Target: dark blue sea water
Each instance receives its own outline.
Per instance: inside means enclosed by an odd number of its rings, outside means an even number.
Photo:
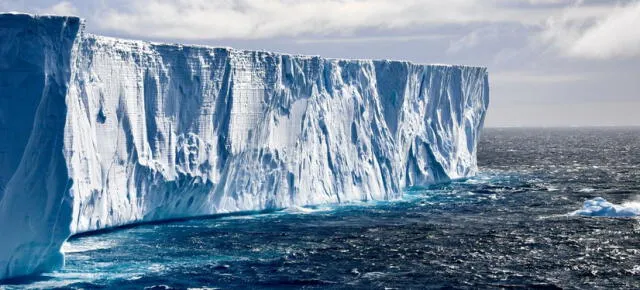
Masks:
[[[437,288],[585,288],[640,289],[640,220],[636,218],[611,218],[572,216],[567,214],[581,208],[585,200],[601,196],[613,203],[622,204],[637,200],[640,195],[640,128],[618,129],[486,129],[480,145],[479,161],[482,173],[475,178],[408,192],[402,201],[317,207],[243,216],[230,216],[134,227],[92,236],[74,238],[65,246],[67,264],[64,270],[35,279],[16,282],[8,288],[36,287],[141,289],[228,288],[346,288],[380,289]]]

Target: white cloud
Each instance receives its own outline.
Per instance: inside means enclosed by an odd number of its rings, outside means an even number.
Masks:
[[[452,24],[489,23],[519,23],[527,25],[540,25],[549,15],[559,11],[558,5],[568,0],[485,0],[481,1],[473,0],[367,0],[239,0],[235,1],[223,0],[137,0],[118,7],[106,9],[94,17],[100,28],[134,36],[179,39],[211,39],[230,38],[249,39],[273,37],[286,37],[304,35],[326,35],[330,34],[346,36],[363,29],[393,30],[397,29]],[[534,9],[525,8],[532,5],[543,5]],[[579,18],[584,16],[576,13],[572,18]]]
[[[63,1],[44,9],[42,9],[38,12],[44,14],[67,15],[65,16],[71,15],[75,15],[77,14],[77,10],[75,6],[71,3],[68,1]]]
[[[608,11],[592,19],[583,19],[579,21],[566,16],[580,8],[580,5],[573,6],[559,17],[549,19],[546,28],[541,35],[542,40],[555,46],[566,56],[583,58],[604,59],[640,56],[640,11],[640,1],[634,1],[619,7],[612,6]]]
[[[619,9],[592,27],[586,30],[575,42],[570,48],[569,53],[574,56],[593,58],[627,57],[640,56],[640,2],[638,2]]]

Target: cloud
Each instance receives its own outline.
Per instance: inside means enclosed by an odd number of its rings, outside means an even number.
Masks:
[[[75,6],[71,3],[67,1],[63,1],[51,6],[40,10],[39,13],[44,14],[66,15],[77,15],[77,10]]]
[[[465,50],[474,48],[478,45],[483,41],[495,41],[499,39],[501,32],[499,27],[493,26],[486,26],[473,30],[469,33],[458,39],[451,41],[446,53],[453,54],[458,53]]]
[[[617,10],[597,24],[585,31],[575,42],[570,48],[569,53],[574,56],[593,58],[627,57],[640,56],[640,1]]]
[[[447,52],[451,54],[453,53],[457,53],[463,50],[474,47],[479,43],[481,38],[484,38],[482,34],[484,32],[481,28],[477,30],[474,30],[470,33],[462,37],[451,42],[447,51]]]
[[[386,35],[382,36],[360,37],[362,36],[354,37],[342,37],[334,38],[330,37],[316,38],[308,38],[298,39],[294,42],[300,44],[333,43],[363,43],[386,42],[399,42],[422,41],[436,41],[440,40],[454,37],[454,35],[444,34],[433,34],[429,35]]]
[[[623,58],[640,56],[640,29],[636,29],[640,26],[640,1],[633,1],[625,5],[616,7],[611,7],[608,11],[592,19],[583,19],[579,21],[565,17],[580,7],[580,2],[566,10],[565,14],[559,17],[549,19],[546,28],[541,34],[541,39],[557,48],[566,56],[579,58],[600,59]]]
[[[578,82],[587,80],[591,77],[587,74],[581,73],[566,73],[562,74],[556,73],[536,73],[529,71],[506,71],[502,72],[490,73],[490,80],[495,84],[507,84],[511,83],[520,84],[528,84],[532,85],[541,84],[552,84],[572,82]]]
[[[331,35],[349,36],[360,30],[369,29],[392,31],[399,29],[445,25],[460,25],[478,23],[520,23],[526,25],[540,25],[549,15],[563,6],[567,0],[446,0],[367,0],[261,0],[138,0],[99,11],[98,15],[93,18],[101,29],[136,36],[177,39],[250,39],[276,37],[291,37],[303,35]]]

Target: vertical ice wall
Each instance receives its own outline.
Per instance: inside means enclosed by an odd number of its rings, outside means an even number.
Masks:
[[[0,103],[0,125],[21,132],[17,138],[3,138],[0,150],[11,150],[9,161],[0,161],[0,187],[0,234],[12,236],[7,242],[0,240],[0,279],[52,269],[60,265],[59,245],[71,234],[144,221],[239,211],[282,208],[290,206],[365,200],[379,200],[399,197],[403,188],[470,176],[476,172],[476,146],[488,103],[487,69],[461,66],[421,65],[395,61],[342,60],[217,48],[155,44],[83,34],[78,18],[0,15],[0,89],[0,102],[6,94],[13,96],[11,103]],[[23,78],[4,72],[29,69]]]
[[[65,101],[67,95],[73,47],[80,27],[80,19],[64,17],[38,17],[6,14],[0,16],[0,279],[25,275],[58,267],[63,264],[63,257],[59,250],[65,239],[60,238],[70,234],[72,198],[68,193],[74,182],[69,178],[63,149],[65,138],[63,134],[67,112]]]

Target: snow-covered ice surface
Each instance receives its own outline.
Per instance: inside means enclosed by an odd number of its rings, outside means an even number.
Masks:
[[[585,201],[582,209],[574,211],[569,215],[577,215],[599,217],[633,217],[640,216],[640,202],[627,202],[621,205],[617,205],[609,202],[601,197],[599,197]]]
[[[219,48],[160,44],[103,37],[84,33],[81,19],[70,17],[0,14],[0,236],[0,279],[47,271],[63,266],[62,243],[72,234],[141,222],[233,212],[262,210],[351,201],[385,200],[398,198],[403,188],[426,185],[471,176],[477,172],[476,149],[490,95],[486,68],[438,65],[420,65],[399,61],[341,60]]]

